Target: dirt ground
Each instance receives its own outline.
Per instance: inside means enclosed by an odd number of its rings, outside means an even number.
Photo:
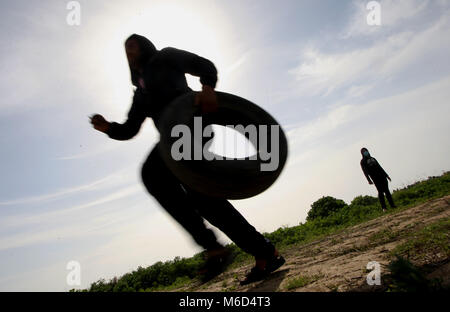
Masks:
[[[380,286],[369,286],[366,279],[370,271],[366,268],[369,262],[375,261],[380,264],[381,276],[387,272],[386,267],[392,259],[391,251],[406,240],[402,233],[416,231],[441,219],[450,217],[450,195],[442,198],[433,200],[406,210],[382,216],[376,219],[351,227],[322,239],[303,245],[290,247],[282,252],[286,260],[285,264],[263,281],[244,286],[239,286],[239,281],[252,267],[253,263],[234,269],[230,269],[204,285],[190,285],[176,291],[220,292],[224,291],[243,292],[284,292],[291,291],[295,292],[364,291],[376,291]],[[449,284],[450,274],[450,264],[446,255],[434,254],[429,257],[425,254],[424,261],[430,263],[443,263],[427,276],[431,278],[438,277],[443,278],[445,284]]]

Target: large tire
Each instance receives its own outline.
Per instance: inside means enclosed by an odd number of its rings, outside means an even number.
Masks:
[[[171,136],[172,128],[177,125],[185,125],[189,127],[192,135],[194,131],[194,116],[200,116],[199,107],[194,106],[194,100],[197,92],[190,92],[175,99],[163,112],[158,124],[160,136],[159,152],[165,163],[180,181],[196,191],[215,197],[231,199],[242,199],[254,196],[262,192],[272,185],[281,173],[287,159],[288,152],[287,139],[282,129],[273,117],[258,106],[247,100],[231,94],[216,91],[219,107],[217,112],[202,115],[203,128],[208,125],[215,124],[224,126],[231,125],[241,125],[245,127],[249,125],[255,125],[258,130],[259,137],[259,125],[267,125],[269,152],[271,149],[270,142],[272,126],[278,126],[278,167],[272,171],[261,171],[261,165],[268,162],[263,162],[260,157],[259,144],[255,142],[247,135],[246,136],[257,149],[257,160],[248,159],[220,160],[208,160],[204,159],[200,160],[174,160],[171,155],[172,144],[180,138]],[[194,139],[192,144],[202,144]],[[203,141],[207,141],[211,138],[203,138]]]

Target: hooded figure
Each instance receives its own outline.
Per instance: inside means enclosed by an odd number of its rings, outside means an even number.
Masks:
[[[141,35],[133,34],[125,42],[132,83],[136,88],[130,110],[128,114],[128,118],[124,124],[110,123],[107,133],[110,138],[117,140],[129,140],[139,132],[140,128],[146,117],[152,118],[157,129],[160,116],[164,107],[177,97],[192,90],[188,85],[185,77],[186,73],[199,77],[204,90],[201,92],[214,97],[214,91],[217,81],[217,70],[212,62],[195,54],[170,47],[165,48],[161,50],[157,50],[151,41]]]
[[[394,203],[388,187],[388,181],[386,180],[392,181],[388,175],[380,165],[375,158],[372,157],[366,147],[361,149],[362,159],[360,164],[364,174],[370,184],[375,184],[378,192],[378,195],[383,211],[385,211],[386,207],[384,196],[385,193],[391,207],[394,208],[396,207]]]
[[[135,40],[138,45],[140,54],[136,59],[138,67],[143,68],[148,62],[151,58],[153,56],[156,54],[157,50],[151,41],[144,37],[136,34],[132,34],[126,41],[126,43],[131,40]],[[141,76],[138,70],[136,70],[129,58],[129,64],[132,84],[137,87],[139,87],[139,79]]]
[[[157,143],[142,166],[141,176],[146,189],[160,204],[192,237],[200,245],[206,250],[207,260],[205,266],[199,272],[205,281],[221,273],[230,260],[231,252],[218,242],[214,232],[205,226],[204,219],[221,230],[240,248],[255,257],[256,265],[241,283],[246,284],[265,278],[267,274],[279,268],[285,261],[278,253],[274,245],[260,233],[225,199],[209,197],[194,191],[177,179],[159,156]],[[200,104],[202,112],[214,111],[218,107],[214,91],[217,80],[217,70],[212,62],[195,54],[170,47],[159,50],[145,37],[133,33],[125,42],[132,83],[136,88],[127,120],[123,124],[107,121],[100,115],[93,116],[91,121],[95,129],[105,133],[111,138],[117,140],[129,140],[138,133],[142,124],[147,117],[152,118],[157,129],[160,116],[164,107],[177,97],[192,90],[188,87],[185,75],[187,73],[199,77],[203,90],[197,94],[196,104]]]

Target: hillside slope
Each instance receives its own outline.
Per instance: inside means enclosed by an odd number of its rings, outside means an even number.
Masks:
[[[388,264],[395,259],[397,254],[409,259],[413,264],[426,272],[426,277],[430,279],[440,278],[442,285],[450,285],[450,255],[449,251],[450,241],[450,196],[441,197],[407,209],[386,214],[373,220],[351,227],[316,241],[307,244],[290,246],[282,252],[286,260],[286,264],[264,281],[245,286],[240,286],[239,281],[254,264],[250,263],[237,268],[230,269],[206,284],[200,285],[190,284],[173,291],[213,292],[228,291],[238,292],[255,291],[269,292],[284,291],[312,292],[345,291],[385,291],[389,281],[389,275]],[[368,273],[367,264],[372,261],[377,261],[381,266],[381,286],[368,286],[366,279]]]

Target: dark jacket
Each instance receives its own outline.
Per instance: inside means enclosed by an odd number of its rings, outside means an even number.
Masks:
[[[375,158],[374,158],[369,155],[368,157],[363,156],[363,157],[360,163],[364,174],[368,181],[371,182],[370,178],[375,184],[379,183],[383,183],[387,181],[388,174],[387,174]]]
[[[143,57],[140,61],[144,69],[142,74],[135,71],[130,68],[132,84],[136,86],[131,107],[129,111],[127,120],[122,124],[114,122],[110,124],[110,128],[107,134],[110,138],[118,140],[127,140],[132,138],[139,132],[140,128],[146,117],[152,118],[157,129],[158,127],[159,118],[164,107],[177,97],[187,92],[192,91],[188,86],[185,75],[186,73],[200,77],[200,81],[202,85],[208,85],[215,88],[217,81],[217,70],[212,62],[195,54],[185,51],[170,47],[165,48],[161,50],[157,50],[147,38],[136,35],[132,35],[138,40]]]

